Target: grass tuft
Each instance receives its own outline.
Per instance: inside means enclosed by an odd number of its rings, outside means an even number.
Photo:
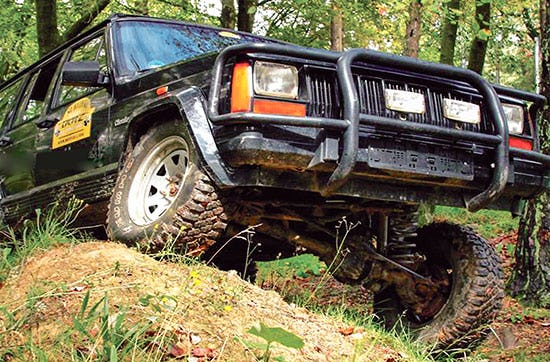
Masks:
[[[21,263],[30,255],[36,251],[41,250],[46,250],[57,244],[70,244],[77,243],[82,237],[80,230],[72,227],[79,214],[83,207],[83,202],[73,197],[65,203],[56,203],[52,204],[44,210],[40,209],[35,210],[35,220],[25,219],[20,226],[16,228],[4,225],[0,227],[0,282],[4,281],[12,270]]]

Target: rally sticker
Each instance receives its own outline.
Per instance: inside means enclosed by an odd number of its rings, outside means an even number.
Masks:
[[[63,115],[60,121],[56,123],[53,134],[52,143],[52,150],[89,137],[91,133],[91,116],[94,110],[92,106],[89,98],[83,98],[69,106]]]

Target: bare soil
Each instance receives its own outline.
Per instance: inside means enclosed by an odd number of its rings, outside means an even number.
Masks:
[[[155,341],[146,357],[138,360],[241,361],[255,361],[261,350],[247,346],[247,342],[263,342],[246,331],[261,322],[270,327],[280,327],[304,339],[305,347],[300,350],[276,346],[272,356],[279,356],[288,361],[402,361],[412,360],[378,335],[308,311],[285,302],[277,292],[264,290],[242,280],[233,272],[223,272],[198,263],[173,263],[158,261],[120,244],[105,242],[92,242],[71,246],[60,246],[29,258],[0,288],[0,337],[3,333],[0,356],[10,356],[9,350],[28,350],[20,360],[31,360],[36,358],[29,346],[36,346],[54,361],[71,360],[76,353],[93,359],[101,346],[95,340],[78,337],[75,326],[85,299],[89,295],[88,311],[97,302],[108,298],[110,320],[122,315],[127,326],[148,323],[144,335]],[[550,311],[525,308],[512,298],[506,297],[502,311],[486,341],[468,358],[477,361],[550,361]],[[371,312],[369,292],[360,287],[350,287],[329,278],[311,299],[313,304],[343,306],[360,314]],[[276,289],[287,296],[318,288],[320,276],[303,278],[294,278],[276,286],[265,283],[263,287]],[[492,241],[501,252],[506,267],[511,268],[513,260],[508,244],[513,244],[514,236],[508,235]],[[88,324],[89,336],[97,336],[100,322]]]
[[[18,271],[11,276],[0,290],[0,304],[6,311],[0,315],[0,334],[5,334],[0,349],[4,356],[11,356],[8,350],[29,350],[22,359],[35,359],[29,346],[34,345],[55,361],[71,360],[75,353],[92,359],[100,348],[97,336],[101,327],[101,318],[95,323],[87,323],[89,338],[82,338],[74,327],[76,318],[82,320],[90,314],[90,307],[83,313],[81,309],[89,295],[89,307],[108,298],[108,312],[109,324],[122,315],[127,328],[149,322],[143,336],[153,336],[156,351],[139,360],[155,360],[186,359],[192,361],[254,361],[261,351],[245,347],[246,342],[263,342],[246,332],[253,326],[261,322],[270,327],[280,327],[304,339],[305,347],[299,350],[275,346],[272,356],[284,357],[285,361],[381,361],[408,360],[367,332],[288,304],[275,291],[265,291],[240,279],[235,273],[227,273],[199,264],[166,263],[158,261],[119,244],[104,242],[91,242],[69,246],[60,246],[30,258]],[[18,329],[13,328],[17,321],[21,321]]]

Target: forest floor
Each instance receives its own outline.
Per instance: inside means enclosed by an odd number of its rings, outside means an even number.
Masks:
[[[502,309],[499,316],[492,326],[492,332],[484,343],[477,349],[476,353],[485,356],[491,361],[517,362],[522,361],[550,361],[550,309],[535,308],[523,306],[516,300],[508,296],[504,300]],[[510,277],[510,272],[514,266],[514,258],[513,254],[517,237],[516,233],[509,233],[490,240],[500,254],[502,259],[506,277]]]

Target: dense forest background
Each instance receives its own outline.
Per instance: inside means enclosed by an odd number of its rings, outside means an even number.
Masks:
[[[550,76],[548,62],[550,51],[549,0],[299,0],[126,0],[122,1],[100,0],[2,0],[0,16],[0,82],[4,81],[66,40],[115,13],[139,14],[191,21],[242,30],[272,37],[307,46],[337,50],[362,47],[465,67],[482,74],[490,81],[508,86],[550,95]],[[543,195],[528,205],[522,218],[516,255],[516,270],[510,283],[512,294],[522,296],[537,304],[550,306],[550,208],[547,195]],[[550,135],[550,114],[547,109],[539,122],[542,150],[548,154]]]
[[[37,60],[43,54],[87,27],[104,19],[112,13],[130,13],[172,18],[244,30],[307,46],[333,49],[363,47],[399,54],[406,54],[430,61],[440,61],[464,67],[476,66],[493,82],[528,90],[535,90],[535,42],[536,30],[540,25],[538,20],[539,4],[530,0],[440,0],[241,0],[134,0],[120,1],[98,0],[4,0],[0,13],[0,80],[5,80],[23,67]],[[482,47],[473,48],[475,41]],[[484,55],[480,61],[474,57]]]

